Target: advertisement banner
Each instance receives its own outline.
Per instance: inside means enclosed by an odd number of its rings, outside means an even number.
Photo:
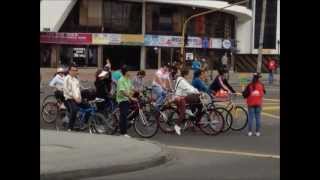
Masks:
[[[117,45],[121,44],[121,34],[108,34],[100,33],[96,33],[92,35],[92,44],[98,44],[113,45]]]
[[[209,44],[210,48],[218,49],[221,49],[222,47],[222,39],[214,38],[210,38],[210,46]]]
[[[185,47],[190,48],[202,48],[202,39],[198,37],[188,37],[188,45]]]
[[[121,44],[126,45],[139,45],[139,46],[144,44],[144,36],[142,35],[138,35],[126,34],[122,34],[121,40]]]
[[[64,33],[48,32],[44,32],[40,34],[40,43],[45,43],[64,44],[91,44],[92,42],[92,35],[89,33]]]

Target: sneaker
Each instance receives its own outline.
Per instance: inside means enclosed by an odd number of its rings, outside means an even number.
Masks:
[[[73,130],[69,129],[66,131],[70,132]]]
[[[174,128],[176,132],[180,137],[181,134],[181,128],[177,125],[175,125]]]
[[[185,111],[187,115],[194,117],[195,116],[190,109],[188,109]]]
[[[256,136],[260,136],[261,135],[260,132],[256,132]]]
[[[248,132],[248,136],[252,136],[252,132]]]
[[[122,135],[127,138],[131,138],[132,137],[127,134]]]

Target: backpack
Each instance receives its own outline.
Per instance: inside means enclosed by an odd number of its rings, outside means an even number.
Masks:
[[[242,94],[245,99],[249,97],[250,95],[250,91],[249,84],[242,93]]]

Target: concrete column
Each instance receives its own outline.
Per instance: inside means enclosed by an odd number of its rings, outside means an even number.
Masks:
[[[158,50],[158,70],[161,66],[161,48],[158,48],[157,52]]]
[[[60,55],[59,50],[59,46],[55,45],[51,46],[51,59],[50,66],[52,67],[56,67],[54,68],[58,67],[59,63],[59,57]]]
[[[140,57],[140,70],[144,70],[145,69],[146,61],[146,48],[145,46],[141,46]],[[144,1],[142,4],[142,33],[143,37],[145,35],[146,23],[146,4]]]
[[[103,66],[103,46],[98,46],[97,54],[98,58],[98,63],[97,61],[98,68],[102,68]]]
[[[145,69],[146,61],[146,47],[142,46],[141,47],[140,63],[140,70],[144,70]]]

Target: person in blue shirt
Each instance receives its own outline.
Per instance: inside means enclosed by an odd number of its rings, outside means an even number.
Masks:
[[[198,57],[196,57],[192,63],[192,70],[196,71],[201,69],[201,62],[200,62]]]
[[[210,94],[211,91],[210,91],[208,87],[204,82],[204,81],[206,77],[205,70],[200,70],[202,69],[195,71],[193,80],[192,81],[192,86],[193,86],[201,92],[204,92]]]

